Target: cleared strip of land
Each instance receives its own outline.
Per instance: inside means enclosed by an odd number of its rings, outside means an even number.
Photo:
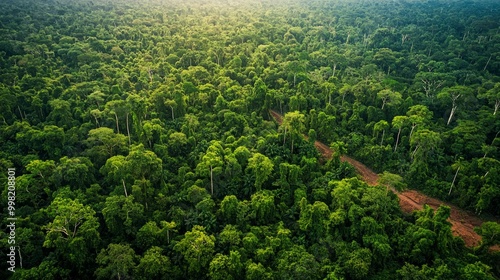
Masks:
[[[415,190],[407,190],[402,192],[398,192],[392,189],[398,196],[401,209],[405,212],[410,213],[416,210],[421,210],[425,204],[429,205],[431,208],[436,209],[441,205],[449,206],[451,210],[449,221],[452,225],[452,231],[454,235],[462,238],[468,247],[477,246],[481,240],[481,236],[474,231],[474,228],[479,226],[483,223],[482,219],[470,212],[461,209],[453,205],[428,196]],[[343,154],[341,161],[350,163],[365,182],[369,185],[373,186],[378,184],[378,175],[365,165],[358,161]],[[326,159],[330,159],[333,153],[332,149],[328,146],[321,142],[315,141],[314,145]],[[281,125],[283,119],[282,115],[275,111],[271,110],[271,114],[276,121]],[[495,247],[493,250],[500,249]]]

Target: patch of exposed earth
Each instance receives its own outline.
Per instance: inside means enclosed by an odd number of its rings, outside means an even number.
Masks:
[[[474,231],[474,228],[480,226],[483,222],[483,220],[471,212],[463,210],[453,205],[428,196],[415,190],[408,190],[401,192],[394,191],[397,195],[399,199],[399,203],[402,210],[407,213],[411,213],[416,210],[421,210],[425,204],[429,205],[431,208],[436,209],[442,205],[450,206],[451,212],[448,220],[452,225],[452,231],[454,235],[462,238],[468,247],[473,247],[478,245],[481,240],[481,236]],[[343,154],[341,161],[350,163],[356,170],[362,179],[369,185],[373,186],[378,184],[378,175],[362,163]],[[315,146],[325,159],[331,159],[333,152],[330,147],[319,141],[315,141]],[[271,109],[270,113],[280,125],[283,119],[282,115]],[[496,251],[500,250],[499,246],[494,246],[489,249]]]

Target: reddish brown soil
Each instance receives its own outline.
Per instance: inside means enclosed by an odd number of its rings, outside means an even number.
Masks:
[[[482,238],[474,231],[474,227],[478,227],[482,224],[483,220],[471,213],[467,211],[462,210],[457,207],[434,198],[425,195],[415,190],[408,190],[401,192],[393,190],[399,198],[399,203],[401,208],[404,212],[411,213],[416,210],[421,210],[425,204],[429,205],[431,208],[436,209],[441,205],[448,205],[451,209],[451,213],[448,220],[452,225],[452,231],[455,236],[460,236],[464,241],[466,245],[470,247],[477,246]],[[378,175],[369,168],[360,162],[347,156],[341,156],[341,160],[349,163],[354,166],[357,172],[367,184],[373,186],[378,184]],[[326,145],[316,140],[315,146],[326,159],[332,158],[333,151]],[[278,113],[271,110],[270,113],[280,125],[282,122],[282,116]],[[498,251],[498,246],[489,248],[491,249],[489,250]]]
[[[281,125],[282,123],[282,115],[277,112],[273,110],[270,110],[270,112],[272,116],[278,123],[279,124]]]
[[[466,245],[470,247],[477,246],[482,238],[474,231],[474,227],[478,227],[482,224],[483,220],[471,213],[458,208],[448,203],[443,202],[439,200],[425,195],[415,190],[408,190],[397,194],[399,195],[401,208],[406,212],[411,212],[415,210],[420,210],[426,204],[435,209],[442,205],[450,206],[451,212],[450,217],[448,220],[452,225],[452,231],[454,235],[462,237]]]

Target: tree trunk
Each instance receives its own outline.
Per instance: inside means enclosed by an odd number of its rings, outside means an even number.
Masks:
[[[20,267],[23,268],[22,259],[20,248],[20,246],[18,246],[19,261]]]
[[[334,63],[333,71],[332,76],[335,77],[336,70],[337,64],[338,63]]]
[[[381,141],[380,146],[382,146],[385,134],[385,129],[384,129],[382,135],[382,137]]]
[[[123,187],[124,189],[124,193],[127,198],[128,196],[128,195],[126,187],[124,180],[123,178],[122,180]]]
[[[497,112],[500,107],[500,99],[498,100],[496,100],[494,107],[494,111],[493,115],[496,115]]]
[[[415,149],[411,155],[411,158],[414,158],[415,155],[420,146],[418,144]]]
[[[450,188],[448,195],[450,195],[455,182],[457,176],[460,169],[460,167],[458,167],[458,168],[455,175],[451,185]]]
[[[287,127],[285,126],[284,136],[283,145],[284,146],[285,145],[286,137]]]
[[[408,37],[408,34],[402,34],[402,41],[401,45],[404,45],[405,42]]]
[[[17,107],[20,114],[21,119],[23,122],[24,119],[20,108],[19,105]]]
[[[214,50],[215,57],[216,55],[217,63],[220,67],[220,61],[219,57],[215,51]]]
[[[172,106],[170,106],[171,110],[172,120],[174,120],[174,110]]]
[[[117,133],[119,134],[120,133],[119,128],[119,124],[118,117],[116,113],[114,113],[116,122]]]
[[[128,137],[129,147],[131,144],[131,139],[129,127],[129,123],[128,118],[129,114],[127,112],[126,117],[126,124]]]
[[[416,124],[412,124],[412,128],[410,132],[409,139],[411,139],[412,134],[416,126]]]
[[[456,104],[455,106],[453,106],[451,111],[450,114],[449,119],[448,117],[447,125],[449,125],[455,112],[457,108]]]
[[[400,136],[401,130],[401,128],[399,128],[397,136],[396,144],[395,145],[394,152],[395,152],[398,146]]]
[[[96,124],[96,127],[100,127],[97,117],[94,115],[95,120]]]
[[[144,201],[146,210],[148,210],[147,194],[147,186],[144,181],[145,180],[143,177],[143,185]]]
[[[214,187],[213,184],[213,168],[214,167],[210,166],[210,170],[211,186],[211,195],[213,196]]]
[[[483,71],[485,71],[492,57],[492,56],[491,54],[484,68],[483,67]]]

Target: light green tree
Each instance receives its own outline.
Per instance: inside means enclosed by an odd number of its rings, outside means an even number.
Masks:
[[[496,115],[497,112],[500,107],[500,83],[496,83],[494,87],[484,93],[478,95],[478,97],[482,99],[486,99],[488,102],[494,106],[493,115]]]
[[[217,254],[210,263],[209,268],[209,274],[210,279],[217,280],[226,280],[239,279],[243,267],[243,263],[241,261],[241,254],[237,251],[230,251],[230,255]]]
[[[126,145],[126,137],[122,134],[116,134],[112,129],[105,127],[100,127],[89,131],[87,141],[86,139],[86,144],[90,147],[92,151],[98,154],[105,153],[109,158],[121,152],[125,149]]]
[[[390,127],[389,126],[388,122],[384,120],[380,120],[382,121],[377,122],[374,126],[373,130],[376,135],[377,139],[380,131],[382,132],[381,140],[380,145],[382,145],[384,140],[385,134],[385,130]]]
[[[204,226],[195,225],[191,231],[186,232],[183,239],[181,240],[174,246],[174,250],[183,256],[188,265],[188,273],[192,276],[203,275],[213,257],[215,245],[215,236],[206,234]]]
[[[49,248],[55,248],[57,253],[63,258],[67,260],[79,270],[85,269],[85,264],[89,264],[93,258],[92,253],[97,247],[100,241],[99,226],[99,222],[95,214],[97,213],[89,206],[82,205],[79,200],[75,200],[58,196],[54,200],[46,210],[47,215],[53,221],[43,227],[47,232],[43,246]]]
[[[424,128],[431,122],[433,114],[428,108],[427,106],[423,105],[415,105],[411,107],[410,107],[407,113],[409,123],[412,125],[409,137],[411,139],[414,132],[418,127],[420,127]]]
[[[386,89],[382,90],[377,93],[377,97],[382,101],[382,105],[381,109],[383,110],[385,106],[385,105],[390,106],[394,106],[400,104],[402,100],[402,96],[401,93],[393,91],[389,89]]]
[[[481,226],[474,229],[477,233],[481,235],[482,239],[481,238],[480,248],[487,248],[494,245],[500,245],[500,224],[495,222],[484,222]]]
[[[213,141],[209,147],[199,163],[196,168],[197,172],[201,175],[210,175],[210,187],[211,195],[214,196],[214,176],[221,173],[223,171],[222,167],[224,162],[223,160],[224,152],[220,141]]]
[[[176,266],[172,264],[171,260],[167,256],[163,255],[163,250],[157,246],[153,246],[147,250],[144,255],[140,260],[138,265],[136,267],[135,278],[140,280],[161,279],[177,279],[180,275],[180,270]]]
[[[290,112],[285,114],[285,116],[283,120],[282,126],[284,130],[284,144],[285,142],[286,136],[287,134],[287,130],[290,134],[291,142],[291,152],[293,155],[294,143],[294,139],[298,136],[304,131],[305,127],[305,116],[301,113],[298,111],[293,111],[295,112]]]
[[[255,178],[255,187],[257,191],[260,191],[263,184],[269,177],[273,170],[274,166],[273,162],[267,157],[259,153],[255,153],[248,161],[248,166],[247,168],[253,171]]]
[[[447,125],[450,124],[457,110],[459,105],[460,105],[472,95],[472,89],[464,86],[455,86],[443,89],[438,95],[437,97],[443,101],[443,103],[451,103],[451,107],[449,116],[447,121]]]
[[[383,173],[379,175],[378,183],[387,187],[387,191],[390,189],[388,188],[393,189],[399,191],[403,190],[405,186],[403,179],[400,175],[391,173],[387,171],[384,171]]]
[[[423,129],[418,131],[414,134],[410,140],[410,144],[413,149],[414,147],[413,153],[412,151],[411,157],[415,159],[424,160],[430,155],[430,153],[437,149],[442,141],[440,134],[436,132],[427,129]]]
[[[97,255],[96,261],[99,266],[95,272],[97,279],[116,279],[120,280],[125,279],[130,279],[130,278],[135,267],[137,256],[135,255],[135,251],[131,248],[129,244],[109,244],[106,249],[102,249],[98,256]]]
[[[398,129],[398,132],[394,149],[394,151],[396,151],[398,146],[400,137],[401,131],[403,127],[406,123],[408,121],[408,117],[404,116],[395,116],[392,121],[392,126],[397,129]]]

